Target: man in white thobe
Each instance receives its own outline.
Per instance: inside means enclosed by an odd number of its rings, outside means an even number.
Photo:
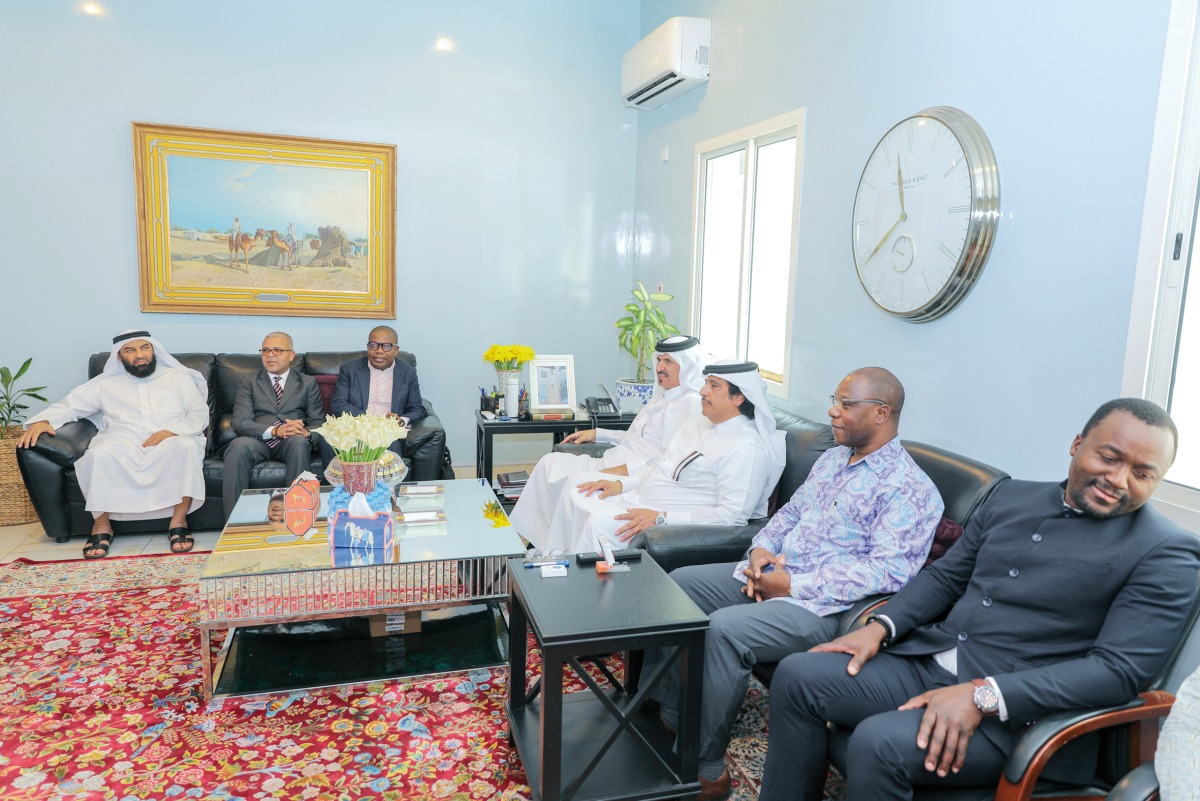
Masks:
[[[753,362],[723,361],[705,367],[706,382],[700,393],[703,416],[687,422],[673,438],[662,457],[635,475],[615,480],[603,478],[579,483],[577,493],[564,493],[552,520],[545,552],[575,552],[600,550],[602,538],[617,547],[647,528],[662,524],[743,525],[751,518],[766,516],[769,496],[784,467],[784,433],[776,430],[774,418],[765,396],[765,384]]]
[[[102,373],[28,421],[16,447],[31,447],[42,434],[54,435],[56,427],[87,417],[99,428],[82,457],[75,462],[76,475],[85,498],[85,507],[94,517],[92,532],[83,551],[85,558],[94,559],[106,556],[113,538],[111,520],[155,519],[171,515],[168,532],[173,552],[188,552],[193,546],[185,515],[203,505],[205,494],[202,466],[205,449],[204,431],[209,422],[206,381],[197,371],[186,368],[145,331],[127,331],[114,338],[111,355]]]
[[[701,417],[700,390],[704,383],[703,368],[711,359],[694,336],[674,336],[658,342],[654,351],[657,383],[650,401],[638,412],[627,432],[597,428],[576,432],[563,439],[566,444],[597,442],[616,444],[598,457],[564,453],[551,453],[539,460],[531,474],[509,519],[514,528],[537,548],[545,548],[551,520],[563,494],[569,490],[573,491],[578,481],[571,478],[583,472],[601,472],[624,476],[636,474],[661,456],[670,440],[688,420]]]

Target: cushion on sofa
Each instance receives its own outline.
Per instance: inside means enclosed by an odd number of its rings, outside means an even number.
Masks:
[[[935,531],[931,550],[923,566],[928,566],[945,555],[946,551],[957,542],[963,532],[963,527],[953,520],[942,516]]]

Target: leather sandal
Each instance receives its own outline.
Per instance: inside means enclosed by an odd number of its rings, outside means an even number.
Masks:
[[[114,537],[113,531],[106,531],[90,534],[83,549],[83,557],[87,560],[94,560],[106,557],[108,553]],[[102,553],[88,553],[94,550],[100,550]]]
[[[173,553],[185,553],[191,551],[194,546],[194,541],[187,527],[177,527],[168,529],[170,546]],[[175,547],[181,544],[187,547],[179,548]]]

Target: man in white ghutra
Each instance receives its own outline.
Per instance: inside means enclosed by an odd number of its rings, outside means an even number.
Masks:
[[[645,529],[662,524],[743,525],[751,518],[766,516],[769,495],[784,467],[784,434],[775,428],[774,416],[766,403],[765,384],[755,363],[721,360],[704,368],[705,383],[700,393],[702,417],[693,418],[676,432],[662,457],[633,475],[615,480],[597,480],[580,483],[577,492],[565,492],[554,513],[543,551],[581,552],[599,550],[602,537],[617,547]]]

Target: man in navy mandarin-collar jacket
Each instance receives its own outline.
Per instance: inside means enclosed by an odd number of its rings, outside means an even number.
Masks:
[[[760,799],[820,799],[826,770],[826,720],[855,727],[847,752],[847,799],[854,801],[912,798],[914,786],[995,786],[1018,735],[1031,723],[1054,711],[1125,703],[1155,677],[1181,635],[1196,594],[1200,541],[1146,504],[1175,457],[1178,434],[1169,416],[1155,404],[1139,399],[1117,399],[1101,406],[1074,440],[1066,483],[1011,481],[1000,485],[971,519],[960,541],[895,595],[864,628],[781,662],[771,687],[771,733]],[[1092,777],[1095,747],[1080,742],[1072,757],[1050,762],[1045,777],[1078,781]]]

